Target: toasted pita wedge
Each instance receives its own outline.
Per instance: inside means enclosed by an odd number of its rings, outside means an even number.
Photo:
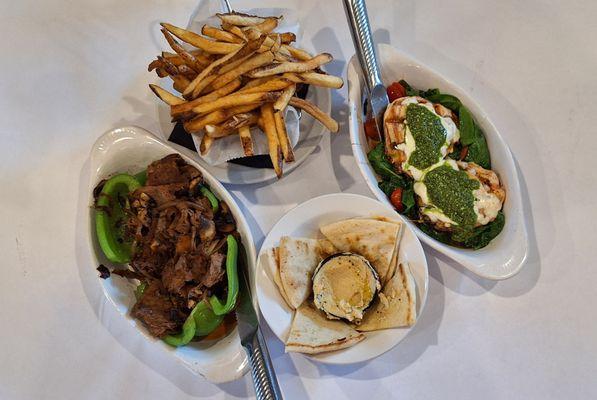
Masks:
[[[319,246],[319,252],[321,259],[324,259],[332,255],[340,252],[329,240],[325,239],[320,239],[318,240]]]
[[[385,286],[370,310],[366,312],[361,324],[355,328],[359,331],[370,331],[391,328],[412,326],[416,320],[416,298],[415,283],[409,268],[408,264],[400,264],[395,273]]]
[[[280,267],[280,277],[284,290],[286,293],[291,307],[296,309],[307,299],[312,289],[312,285],[311,280],[313,271],[321,260],[318,239],[293,238],[285,236],[280,239],[279,253]]]
[[[391,262],[395,251],[397,239],[400,232],[401,226],[393,222],[389,222],[372,219],[359,219],[355,218],[337,222],[321,227],[320,229],[324,236],[337,248],[341,251],[350,252],[359,254],[368,259],[376,270],[380,278],[384,278],[388,276],[388,272],[391,268]]]
[[[370,217],[373,219],[386,222],[394,223],[400,226],[400,229],[397,237],[395,250],[394,251],[386,277],[380,277],[381,282],[384,284],[395,274],[396,268],[398,264],[400,245],[401,240],[404,229],[403,228],[403,223],[397,220],[382,216]]]
[[[346,323],[335,320],[328,320],[324,315],[309,304],[305,302],[301,307],[297,309],[295,314],[287,341],[285,351],[288,352],[297,352],[313,354],[337,350],[349,347],[361,341],[365,338],[364,334],[358,332]]]
[[[289,301],[285,291],[284,290],[280,276],[279,259],[279,252],[278,248],[271,248],[266,254],[268,264],[273,276],[273,279],[278,289],[280,294],[288,306],[292,308]]]

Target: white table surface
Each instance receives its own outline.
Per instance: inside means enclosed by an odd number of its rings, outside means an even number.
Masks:
[[[592,115],[597,98],[596,1],[399,0],[395,2],[369,0],[368,5],[377,40],[402,48],[471,92],[492,117],[511,147],[520,168],[531,248],[527,264],[517,277],[498,283],[481,280],[426,247],[431,275],[427,309],[411,335],[398,347],[370,363],[340,367],[318,365],[299,355],[285,355],[281,344],[266,327],[265,331],[283,392],[288,399],[328,398],[597,399],[597,228],[596,121]],[[0,3],[0,119],[2,123],[0,153],[0,248],[2,271],[0,282],[0,399],[137,399],[240,398],[254,395],[250,378],[217,386],[192,375],[167,355],[151,348],[102,296],[93,265],[83,265],[82,215],[90,146],[101,133],[113,127],[131,124],[158,130],[156,101],[146,85],[154,76],[145,72],[147,63],[164,44],[156,24],[163,20],[183,25],[196,4],[192,1],[139,0],[119,1],[43,1],[21,0]],[[352,158],[346,124],[346,88],[334,94],[334,116],[340,120],[341,132],[329,139],[299,168],[274,185],[228,186],[246,210],[258,247],[271,226],[285,211],[313,196],[340,191],[369,194]],[[342,75],[353,50],[340,1],[283,1],[283,5],[300,9],[306,41],[336,56],[328,71]],[[274,1],[233,3],[238,9],[278,4]]]

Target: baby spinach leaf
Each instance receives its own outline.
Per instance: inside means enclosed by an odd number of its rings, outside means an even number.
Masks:
[[[440,95],[440,93],[439,89],[435,88],[433,89],[429,89],[425,91],[419,91],[419,95],[422,97],[427,98],[431,96],[435,96]]]
[[[460,131],[460,141],[464,146],[468,146],[475,142],[477,133],[475,123],[471,113],[467,108],[461,105],[459,108],[458,113],[460,125],[459,129]]]
[[[413,88],[404,80],[400,80],[399,82],[405,89],[407,97],[408,96],[417,96],[419,95],[419,91]]]
[[[478,227],[474,229],[472,235],[464,240],[461,244],[465,247],[475,249],[479,249],[484,247],[488,245],[502,230],[504,226],[505,222],[505,218],[504,214],[500,211],[497,215],[495,219],[487,225]]]
[[[468,151],[466,156],[464,160],[468,162],[473,162],[477,164],[486,169],[491,169],[491,162],[490,155],[486,141],[484,135],[477,129],[478,133],[476,139],[472,144],[468,146]]]
[[[464,146],[468,146],[468,151],[464,161],[474,162],[482,167],[487,169],[491,168],[490,155],[484,134],[476,124],[469,110],[461,104],[458,111],[460,124],[460,141]]]
[[[429,236],[443,243],[450,245],[454,245],[454,243],[449,232],[436,231],[433,227],[425,223],[418,224],[419,229],[425,233]]]
[[[458,112],[459,108],[460,108],[461,104],[460,100],[456,97],[448,94],[443,94],[438,91],[426,96],[421,96],[432,102],[441,104],[442,105],[455,112]]]
[[[370,151],[367,156],[370,163],[374,171],[381,177],[385,180],[395,179],[403,179],[394,169],[391,163],[387,160],[384,149],[384,145],[380,142]]]
[[[402,195],[402,201],[404,208],[403,214],[408,216],[415,219],[417,211],[415,205],[416,205],[415,198],[415,194],[412,180],[408,180],[406,186],[403,190]]]

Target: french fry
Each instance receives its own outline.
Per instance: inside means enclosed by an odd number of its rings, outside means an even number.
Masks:
[[[204,68],[203,64],[199,63],[195,57],[180,45],[166,29],[161,30],[167,41],[173,50],[183,59],[186,64],[197,72],[202,72],[200,71]]]
[[[301,99],[297,97],[292,97],[288,103],[293,106],[303,110],[308,113],[324,125],[331,132],[337,132],[339,128],[337,122],[330,116],[325,113],[313,104],[305,100]]]
[[[201,50],[197,49],[189,52],[195,57],[197,61],[205,67],[212,62],[211,56],[205,55]],[[162,57],[169,59],[173,63],[178,66],[179,65],[184,64],[184,60],[177,54],[164,51],[162,51]]]
[[[211,75],[209,76],[208,76],[199,83],[194,89],[192,94],[191,95],[187,95],[188,98],[197,98],[217,77],[217,75]],[[184,92],[188,92],[188,89]]]
[[[179,74],[177,66],[176,66],[168,60],[160,56],[158,56],[158,61],[161,63],[161,67],[170,75],[177,75]]]
[[[210,93],[206,95],[181,104],[180,103],[176,105],[171,108],[171,116],[174,120],[178,119],[186,114],[191,113],[193,108],[201,104],[208,102],[213,101],[223,96],[225,96],[233,92],[240,87],[241,83],[241,79],[237,79],[232,81],[228,84],[221,88]]]
[[[218,28],[207,25],[202,26],[202,34],[217,40],[232,43],[242,43],[241,39],[235,35],[231,33]]]
[[[223,23],[221,25],[224,30],[234,35],[239,38],[243,41],[248,41],[248,39],[244,32],[237,26],[231,24]]]
[[[272,52],[268,52],[264,53],[258,54],[249,59],[244,63],[233,69],[221,75],[212,83],[212,88],[217,89],[223,86],[232,80],[242,75],[247,72],[265,65],[270,64],[273,60],[274,56]]]
[[[262,22],[252,26],[255,28],[264,33],[269,33],[276,29],[278,25],[278,18],[268,17]]]
[[[282,44],[286,44],[294,42],[296,40],[296,36],[294,33],[290,32],[286,32],[277,34],[276,35],[281,38],[280,39]]]
[[[293,73],[287,73],[282,75],[283,77],[292,81],[296,83],[303,83],[310,84],[316,86],[338,89],[342,87],[344,82],[343,82],[342,78],[331,75],[324,74],[312,72],[306,72],[304,73],[295,74]]]
[[[275,111],[280,111],[284,110],[287,106],[291,98],[293,97],[296,90],[296,84],[292,84],[292,85],[287,86],[282,92],[281,96],[277,99],[273,106]]]
[[[289,86],[293,84],[290,80],[281,78],[279,79],[274,79],[263,83],[263,84],[248,88],[243,88],[235,93],[244,93],[248,94],[249,93],[266,92],[277,91],[285,89]]]
[[[197,97],[200,91],[195,92],[196,89],[201,82],[216,68],[220,65],[228,61],[234,57],[239,52],[232,52],[218,59],[213,62],[200,72],[197,76],[189,85],[187,89],[183,95],[185,97]]]
[[[245,156],[254,156],[253,143],[250,128],[249,126],[241,126],[238,130],[242,148]]]
[[[269,18],[281,19],[283,17],[267,17],[267,18],[235,12],[229,13],[221,13],[215,14],[221,21],[232,25],[241,26],[253,26],[265,22],[266,19]]]
[[[262,32],[258,29],[252,26],[249,26],[242,29],[248,39],[250,40],[254,40],[262,36]]]
[[[282,48],[288,52],[291,56],[300,61],[305,61],[309,60],[314,57],[313,56],[307,52],[301,49],[299,49],[287,44],[282,44]]]
[[[333,59],[331,55],[327,53],[323,53],[314,57],[307,61],[297,62],[287,62],[275,65],[264,66],[250,72],[247,76],[254,77],[261,77],[278,74],[281,74],[289,72],[308,72],[324,64],[329,63]]]
[[[240,59],[229,63],[225,63],[227,64],[222,66],[218,69],[218,73],[221,74],[227,73],[229,71],[237,67],[249,59],[253,54],[252,54]]]
[[[150,72],[158,68],[163,67],[163,63],[161,60],[157,59],[156,60],[152,60],[152,61],[148,66],[148,72]]]
[[[271,103],[267,103],[261,106],[261,114],[263,130],[266,135],[268,142],[269,154],[278,179],[282,177],[282,161],[283,163],[281,147],[278,139],[272,104]]]
[[[280,34],[272,34],[267,36],[261,47],[257,52],[264,52],[270,49],[274,46],[276,41],[276,37],[280,37],[282,43],[284,43]],[[262,36],[262,32],[254,27],[246,27],[244,31],[247,37],[251,40],[253,40]],[[286,56],[290,56],[290,53],[286,50],[281,50]],[[284,36],[287,38],[290,36]]]
[[[215,139],[204,133],[204,134],[200,143],[200,151],[201,155],[206,155],[209,151]]]
[[[219,125],[206,125],[205,129],[207,134],[213,138],[219,138],[227,136],[232,134],[236,132],[240,127],[255,125],[259,117],[258,113],[252,112],[247,113],[243,113],[234,115],[233,117],[223,123]]]
[[[196,71],[192,69],[188,66],[186,64],[182,64],[177,67],[178,71],[178,73],[183,75],[191,80],[194,79],[197,75]]]
[[[261,85],[271,80],[275,80],[280,78],[277,76],[267,76],[269,77],[257,78],[248,78],[250,79],[241,90],[241,91],[247,89]]]
[[[200,91],[208,85],[204,84],[202,89],[200,83],[212,72],[216,73],[220,68],[228,63],[232,63],[251,55],[260,47],[264,39],[257,39],[248,42],[242,46],[239,50],[222,57],[205,68],[193,81],[190,85],[192,88],[187,91],[186,95],[188,96],[192,92],[191,97],[195,98],[202,92]]]
[[[190,82],[187,78],[181,75],[170,75],[170,77],[173,81],[173,85],[174,89],[178,91],[179,93],[183,93]]]
[[[203,116],[198,116],[189,121],[184,122],[183,126],[188,133],[197,133],[203,130],[205,126],[218,124],[228,119],[237,114],[248,112],[260,107],[261,103],[253,103],[247,105],[239,106],[226,109],[220,109]]]
[[[212,41],[205,38],[195,33],[175,26],[167,23],[161,23],[161,26],[165,28],[169,32],[181,40],[194,46],[210,54],[228,54],[239,49],[242,45],[238,44]]]
[[[167,91],[159,86],[154,84],[150,84],[149,86],[153,93],[159,98],[167,104],[171,106],[175,106],[184,103],[184,99],[181,98]]]
[[[278,51],[279,52],[276,52],[273,59],[279,63],[287,62],[291,61],[289,56],[287,56]]]
[[[270,49],[274,54],[278,52],[280,48],[282,43],[281,41],[281,37],[280,35],[276,35],[274,39],[273,37],[274,43]]]
[[[167,77],[168,75],[167,71],[164,70],[166,69],[159,67],[161,68],[157,68],[156,71],[157,76],[161,78]]]
[[[197,114],[205,114],[220,108],[226,108],[260,102],[273,102],[280,96],[280,92],[259,92],[261,93],[241,94],[232,94],[218,99],[212,102],[202,104],[193,108],[193,112]]]
[[[279,112],[274,112],[274,117],[278,139],[285,162],[290,162],[294,161],[294,155],[290,140],[288,136],[284,119],[281,111],[277,111]]]

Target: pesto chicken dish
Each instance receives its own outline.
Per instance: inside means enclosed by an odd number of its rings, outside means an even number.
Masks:
[[[442,93],[437,89],[423,91],[415,90],[404,81],[394,83],[388,87],[389,104],[383,117],[383,135],[379,134],[374,120],[368,120],[365,124],[365,132],[371,149],[368,154],[369,162],[380,178],[379,186],[386,194],[397,211],[413,220],[423,232],[444,243],[465,248],[478,249],[486,246],[502,231],[505,221],[502,209],[506,196],[506,192],[497,174],[491,170],[491,160],[485,136],[467,108],[454,96]]]

